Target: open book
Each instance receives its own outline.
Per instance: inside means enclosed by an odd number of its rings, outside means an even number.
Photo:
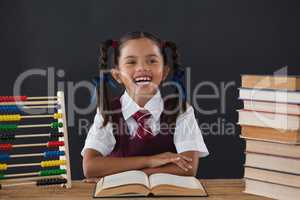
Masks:
[[[207,196],[206,192],[199,180],[194,177],[184,176],[180,176],[163,173],[152,174],[148,177],[144,172],[136,170],[132,170],[112,175],[106,176],[98,181],[95,188],[94,197],[120,197],[147,196],[151,195],[158,196]]]

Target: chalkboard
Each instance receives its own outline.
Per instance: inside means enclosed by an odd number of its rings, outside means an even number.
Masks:
[[[179,47],[182,63],[190,69],[190,89],[199,95],[212,95],[218,92],[218,97],[212,97],[207,99],[199,97],[191,103],[196,104],[203,110],[215,110],[211,113],[195,112],[196,116],[203,133],[210,155],[200,161],[198,177],[205,178],[239,178],[243,176],[244,149],[244,141],[239,138],[240,128],[235,125],[237,121],[237,109],[242,107],[242,102],[238,100],[238,90],[241,74],[272,74],[285,71],[291,75],[300,74],[300,65],[299,54],[300,50],[299,5],[296,1],[270,1],[230,0],[226,1],[206,0],[199,1],[195,0],[185,1],[168,0],[164,1],[155,0],[143,1],[134,0],[130,1],[115,0],[107,1],[88,0],[82,1],[77,0],[69,1],[44,1],[32,0],[20,1],[2,0],[0,4],[0,64],[1,68],[0,95],[12,95],[15,89],[21,89],[22,94],[30,96],[41,96],[51,94],[59,88],[65,91],[68,104],[68,110],[72,175],[73,179],[83,178],[80,153],[84,143],[88,128],[92,123],[95,112],[95,105],[90,103],[93,90],[91,81],[98,71],[99,42],[109,38],[117,39],[126,32],[137,30],[149,31],[163,39],[175,41]],[[79,113],[75,111],[81,108],[87,111]],[[192,99],[193,93],[188,96]]]

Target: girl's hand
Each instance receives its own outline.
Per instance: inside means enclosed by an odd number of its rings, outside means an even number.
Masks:
[[[85,178],[87,179],[83,179],[82,182],[87,183],[96,183],[102,178]]]
[[[185,171],[187,171],[190,169],[192,169],[192,166],[188,163],[192,161],[192,159],[186,156],[179,154],[168,152],[164,152],[166,153],[163,153],[151,156],[147,159],[147,167],[152,168],[161,166],[169,163],[173,163]]]

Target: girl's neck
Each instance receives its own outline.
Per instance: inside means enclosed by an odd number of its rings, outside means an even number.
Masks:
[[[140,94],[142,95],[136,94],[129,94],[134,101],[141,107],[143,108],[148,101],[155,95],[153,94]]]

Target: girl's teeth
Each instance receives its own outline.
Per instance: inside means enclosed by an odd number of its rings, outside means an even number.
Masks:
[[[134,80],[136,81],[149,81],[152,79],[149,77],[139,77]]]
[[[138,82],[135,84],[140,85],[145,85],[151,83],[148,81],[141,81],[143,82]]]
[[[151,78],[149,77],[139,77],[135,79],[136,84],[139,85],[145,85],[150,83],[151,82]]]

